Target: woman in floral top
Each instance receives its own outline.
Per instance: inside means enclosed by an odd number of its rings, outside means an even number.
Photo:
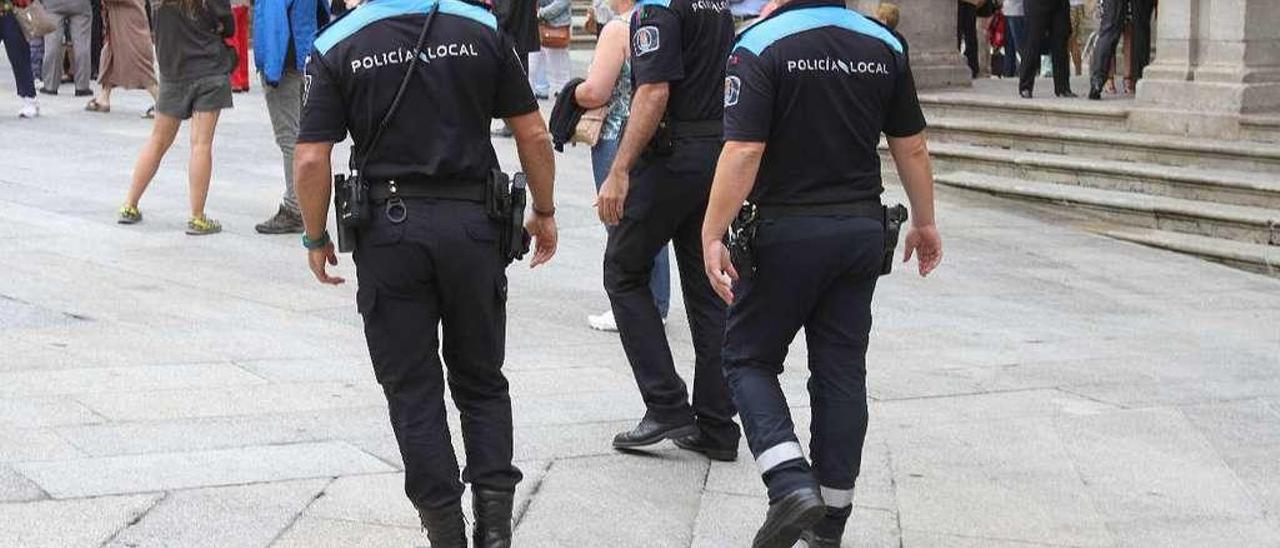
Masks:
[[[20,118],[34,118],[40,114],[39,105],[35,95],[34,77],[30,61],[30,46],[16,17],[16,8],[26,7],[29,0],[0,0],[0,40],[4,46],[12,68],[17,86],[17,92],[23,104],[18,114]]]
[[[603,183],[614,160],[629,113],[632,95],[630,56],[629,21],[636,4],[635,0],[612,0],[611,5],[617,16],[606,24],[599,35],[593,60],[586,80],[575,89],[575,102],[584,109],[592,109],[608,105],[608,111],[604,121],[599,142],[592,149],[592,165],[597,191]],[[656,257],[650,280],[651,289],[664,322],[669,311],[670,283],[668,248],[664,247]],[[598,315],[587,318],[592,328],[605,331],[617,331],[611,310]]]

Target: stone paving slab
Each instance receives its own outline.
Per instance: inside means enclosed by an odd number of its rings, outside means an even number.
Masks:
[[[60,548],[72,546],[100,546],[107,542],[130,522],[145,514],[160,499],[162,495],[152,494],[56,501],[42,501],[0,504],[0,545],[30,548]]]
[[[244,447],[234,450],[175,453],[156,453],[143,456],[107,457],[25,463],[18,466],[18,470],[55,498],[74,498],[126,493],[153,492],[200,487],[384,472],[392,471],[385,463],[344,443],[326,442],[274,446]]]

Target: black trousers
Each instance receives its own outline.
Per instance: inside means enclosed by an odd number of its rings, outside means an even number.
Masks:
[[[1055,93],[1062,93],[1070,91],[1070,71],[1067,44],[1071,29],[1070,22],[1070,6],[1068,0],[1026,0],[1025,5],[1027,22],[1026,43],[1019,45],[1022,62],[1020,68],[1020,90],[1033,92],[1036,78],[1040,71],[1040,51],[1047,38],[1053,65],[1053,74]]]
[[[736,301],[730,309],[724,354],[726,372],[749,444],[772,500],[817,482],[829,507],[844,508],[851,504],[868,423],[865,360],[871,325],[871,303],[881,267],[884,248],[884,226],[881,220],[850,217],[788,217],[762,223],[757,230],[755,249],[758,271],[754,277],[743,277],[735,286]],[[812,471],[804,457],[787,403],[778,380],[791,342],[803,326],[807,340],[810,375],[808,386],[812,416],[810,454],[813,461]]]
[[[388,220],[376,204],[373,224],[361,231],[355,257],[359,279],[357,298],[375,374],[387,398],[391,422],[406,467],[405,491],[418,508],[437,508],[456,503],[464,493],[446,419],[444,366],[448,368],[447,382],[459,412],[467,462],[461,480],[491,489],[512,491],[523,476],[512,464],[513,434],[508,382],[501,370],[505,356],[506,261],[499,255],[499,229],[478,203],[406,199],[407,219],[399,225]]]
[[[964,56],[971,73],[971,78],[977,78],[979,71],[979,64],[978,41],[976,26],[976,6],[962,0],[958,2],[957,21],[957,42],[963,50]]]
[[[1146,66],[1150,62],[1151,40],[1151,22],[1154,6],[1153,0],[1106,0],[1103,5],[1098,39],[1091,63],[1091,86],[1095,89],[1101,89],[1108,78],[1115,59],[1118,45],[1124,31],[1128,15],[1132,13],[1133,31],[1133,51],[1128,52],[1130,59],[1130,74],[1135,80],[1140,79]]]
[[[633,171],[623,219],[610,233],[604,263],[605,286],[626,352],[649,415],[666,422],[695,422],[711,441],[722,447],[737,447],[740,437],[721,364],[721,353],[724,337],[726,306],[713,291],[704,273],[700,232],[721,144],[718,140],[678,140],[672,155],[661,158],[645,157]],[[684,380],[677,373],[664,326],[650,288],[650,278],[655,256],[669,242],[673,244],[695,350],[695,374],[692,406]]]

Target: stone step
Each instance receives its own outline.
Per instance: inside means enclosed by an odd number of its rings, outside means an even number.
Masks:
[[[1280,143],[1280,116],[1276,115],[1252,115],[1250,116],[1245,116],[1242,122],[1242,130],[1244,138],[1258,141]]]
[[[1134,226],[1198,235],[1263,245],[1280,246],[1280,210],[1208,202],[1052,183],[1014,179],[964,171],[939,174],[936,179],[939,184],[1008,197],[1067,205],[1108,221]]]
[[[1118,239],[1192,255],[1223,263],[1233,267],[1265,274],[1275,277],[1280,277],[1280,246],[1253,244],[1222,239],[1143,228],[1129,227],[1120,227],[1100,230],[1101,234]]]
[[[922,106],[930,117],[946,117],[988,120],[996,120],[1029,125],[1051,127],[1070,127],[1100,130],[1123,130],[1127,129],[1128,115],[1127,102],[1110,101],[1098,102],[1058,99],[1039,99],[1031,101],[963,92],[935,92],[921,94],[919,98]]]
[[[943,142],[930,144],[930,152],[938,172],[969,171],[1016,179],[1040,181],[1117,191],[1122,191],[1184,199],[1280,210],[1280,177],[1262,173],[1207,169],[1077,157]]]
[[[1180,166],[1229,169],[1239,171],[1280,172],[1280,144],[1245,141],[1199,139],[1180,136],[1145,134],[1016,123],[983,119],[940,116],[929,120],[930,137],[937,141],[1066,155],[1084,159],[1106,159]]]

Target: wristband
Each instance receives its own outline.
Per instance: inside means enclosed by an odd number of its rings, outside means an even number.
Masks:
[[[551,207],[550,211],[539,210],[535,205],[532,209],[534,214],[539,217],[554,217],[556,212],[555,206]]]
[[[312,240],[304,233],[302,236],[302,244],[305,249],[312,250],[321,249],[330,243],[330,236],[326,229],[318,239]]]

